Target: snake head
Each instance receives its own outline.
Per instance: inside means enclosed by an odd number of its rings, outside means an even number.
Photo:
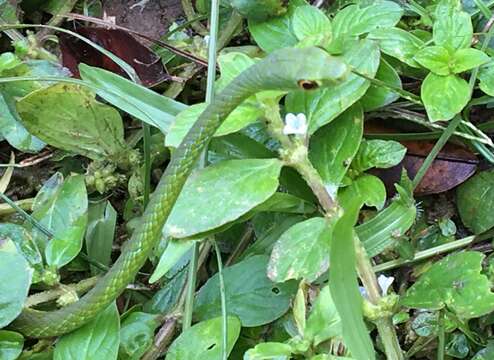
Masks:
[[[292,90],[300,89],[305,90],[312,90],[337,84],[345,80],[350,71],[350,67],[345,63],[341,57],[332,56],[323,49],[316,47],[309,47],[305,48],[288,48],[277,50],[258,63],[259,67],[266,71],[261,73],[265,84],[269,78],[269,88]]]

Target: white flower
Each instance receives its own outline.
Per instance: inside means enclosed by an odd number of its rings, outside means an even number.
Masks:
[[[296,115],[292,113],[288,113],[285,117],[285,125],[282,132],[286,135],[293,135],[291,134],[300,135],[306,135],[308,129],[307,120],[305,114],[301,113]]]
[[[394,277],[387,277],[383,275],[380,275],[377,279],[379,285],[382,291],[382,295],[386,297],[388,290],[393,282],[394,281]],[[359,287],[360,292],[362,296],[368,299],[368,295],[364,287]]]

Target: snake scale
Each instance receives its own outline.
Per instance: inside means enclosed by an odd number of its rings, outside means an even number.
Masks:
[[[349,71],[348,66],[337,58],[331,56],[322,49],[314,47],[307,48],[289,48],[275,51],[240,74],[226,87],[204,111],[176,150],[148,204],[139,225],[122,249],[122,253],[112,267],[97,283],[94,288],[76,302],[57,310],[47,312],[26,308],[10,326],[28,337],[39,338],[58,336],[74,330],[91,320],[121,294],[147,260],[150,253],[160,237],[162,229],[184,184],[194,167],[201,153],[225,118],[242,102],[259,91],[270,90],[278,90],[289,91],[299,89],[309,90],[338,83],[344,79]]]

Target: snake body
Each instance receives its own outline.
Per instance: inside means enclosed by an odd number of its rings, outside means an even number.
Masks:
[[[284,49],[274,52],[244,71],[227,86],[204,111],[176,150],[148,204],[139,225],[123,248],[121,254],[110,270],[97,283],[94,288],[76,302],[57,310],[47,312],[26,308],[10,326],[28,337],[39,338],[58,336],[74,330],[91,320],[121,294],[147,260],[150,253],[161,235],[161,231],[184,184],[203,150],[225,118],[243,101],[257,92],[265,90],[281,90],[310,89],[337,83],[345,78],[349,70],[347,66],[338,59],[330,56],[322,49],[312,47],[301,49]]]

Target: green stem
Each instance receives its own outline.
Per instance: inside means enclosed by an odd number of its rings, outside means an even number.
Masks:
[[[216,255],[218,268],[218,273],[220,288],[221,309],[222,317],[222,360],[227,360],[228,354],[227,355],[228,341],[227,343],[228,335],[228,330],[227,309],[226,296],[225,285],[223,275],[223,266],[221,257],[221,253],[216,241],[215,242],[214,238],[212,242],[214,247]]]
[[[188,21],[192,27],[197,33],[201,35],[205,35],[208,33],[207,30],[201,23],[194,21],[197,17],[194,9],[192,4],[190,0],[183,0],[181,1],[182,7],[183,9]]]
[[[436,143],[424,161],[422,165],[419,169],[413,180],[413,185],[414,189],[416,188],[423,178],[434,160],[440,151],[447,142],[461,121],[461,115],[456,115],[454,119],[450,122],[448,126]]]
[[[196,287],[197,274],[198,260],[199,246],[196,242],[192,249],[192,253],[189,265],[187,285],[186,295],[184,309],[183,321],[182,326],[182,330],[184,331],[191,327],[193,310],[194,298]]]
[[[475,236],[471,236],[441,245],[425,250],[416,253],[413,259],[407,260],[400,259],[388,261],[388,262],[377,265],[373,267],[374,273],[382,272],[427,259],[427,258],[458,249],[467,246],[476,240],[477,240]]]
[[[206,99],[206,103],[209,104],[213,101],[214,97],[214,84],[216,76],[217,42],[218,35],[219,13],[219,0],[212,0],[211,7],[210,29],[210,33],[208,47],[208,63],[207,76]]]
[[[61,24],[64,19],[66,14],[71,12],[78,0],[67,0],[59,2],[59,6],[55,13],[46,24],[47,25],[55,27]],[[50,33],[50,29],[46,28],[42,28],[36,35],[37,40],[42,40]]]
[[[218,40],[218,44],[217,48],[220,49],[224,48],[229,42],[235,33],[237,29],[242,23],[242,18],[240,14],[239,14],[235,11],[233,11],[231,15]]]
[[[50,230],[49,230],[30,215],[22,208],[15,202],[11,200],[11,199],[1,192],[0,193],[0,198],[4,201],[11,207],[28,222],[49,238],[53,238],[53,235]]]
[[[445,340],[444,318],[444,314],[443,311],[439,311],[439,324],[438,339],[437,360],[444,360]]]
[[[143,132],[143,139],[144,161],[144,192],[143,196],[144,208],[146,207],[149,201],[150,194],[151,190],[151,130],[149,124],[142,122]]]
[[[27,210],[31,210],[32,206],[34,202],[34,198],[30,198],[26,199],[20,200],[14,202],[15,206],[15,207],[12,206],[8,204],[0,204],[0,217],[3,216],[7,216],[17,212],[17,209]]]
[[[360,278],[368,296],[370,302],[375,305],[379,304],[381,297],[381,290],[376,278],[372,265],[358,237],[355,237],[356,261]],[[391,316],[386,316],[376,319],[375,323],[382,341],[385,351],[388,360],[403,360],[403,352],[402,352]]]

